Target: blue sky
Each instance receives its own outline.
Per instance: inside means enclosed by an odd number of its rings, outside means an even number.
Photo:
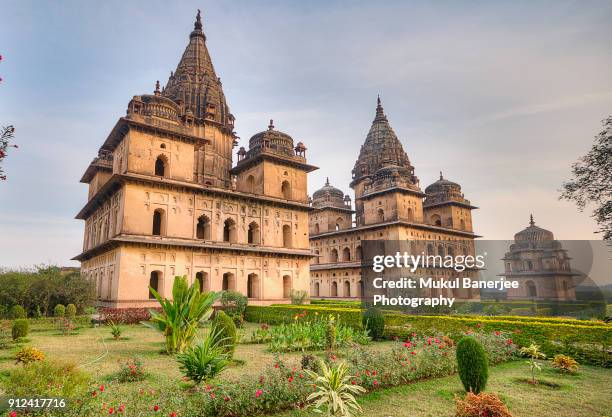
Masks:
[[[538,225],[550,229],[560,239],[593,239],[596,227],[587,212],[580,214],[572,204],[558,201],[558,189],[569,176],[570,164],[588,150],[603,118],[612,113],[612,1],[493,2],[349,2],[185,1],[173,3],[158,1],[1,1],[3,23],[0,27],[0,77],[0,124],[15,124],[19,149],[12,151],[4,165],[10,179],[0,184],[0,266],[27,266],[40,263],[70,264],[69,259],[81,251],[83,222],[73,219],[86,200],[87,187],[78,180],[133,95],[152,92],[157,79],[164,84],[186,46],[197,8],[202,9],[207,42],[243,143],[274,119],[276,127],[308,145],[309,162],[322,168],[308,178],[311,194],[329,176],[332,184],[349,192],[350,173],[374,115],[376,95],[380,94],[388,117],[416,169],[423,187],[436,180],[441,169],[446,177],[462,184],[466,197],[481,208],[474,213],[476,232],[488,239],[506,239],[527,225],[529,212],[533,212]]]

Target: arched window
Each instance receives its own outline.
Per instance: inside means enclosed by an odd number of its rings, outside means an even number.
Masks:
[[[250,298],[254,299],[258,299],[260,298],[259,293],[259,286],[260,286],[258,274],[252,273],[248,275],[247,280],[247,297]]]
[[[166,173],[166,160],[164,156],[160,155],[161,156],[158,156],[155,162],[155,175],[158,176],[164,177]]]
[[[442,224],[441,217],[437,214],[433,214],[430,219],[431,223],[432,224],[436,226],[442,226]]]
[[[359,244],[356,248],[355,252],[355,256],[356,260],[361,260],[362,258],[362,248]]]
[[[152,233],[155,236],[161,236],[165,234],[165,211],[162,209],[155,209],[154,214],[153,212]]]
[[[413,209],[412,208],[408,208],[407,211],[407,220],[409,221],[413,221],[414,219]]]
[[[428,244],[427,247],[427,255],[433,256],[434,254],[435,256],[434,250],[434,246],[432,244]]]
[[[150,290],[151,288],[163,296],[163,295],[160,290],[161,278],[162,273],[159,271],[152,271],[150,275],[149,285],[150,289],[149,290],[149,294],[148,298],[151,299],[155,299],[155,296],[154,296],[152,291]]]
[[[251,244],[259,244],[260,242],[260,234],[259,225],[255,222],[253,222],[249,224],[248,229],[248,243]]]
[[[287,275],[283,276],[283,298],[289,298],[291,297],[292,283],[291,277]]]
[[[333,281],[331,285],[331,296],[333,297],[337,297],[338,295],[338,287],[337,282]]]
[[[283,243],[283,247],[290,248],[292,247],[292,241],[291,226],[287,225],[283,225],[282,230]]]
[[[318,264],[319,262],[319,250],[315,250],[315,257],[313,258],[313,262],[314,264]]]
[[[525,285],[527,292],[527,296],[530,297],[534,298],[537,297],[537,291],[535,283],[532,281],[527,281],[525,284]]]
[[[229,218],[224,221],[223,237],[223,241],[233,243],[237,242],[236,241],[236,226],[234,220],[230,218]]]
[[[249,175],[246,180],[245,184],[246,192],[253,193],[255,192],[255,180],[253,175]]]
[[[317,222],[314,226],[314,233],[317,234],[320,232],[320,228],[318,223]]]
[[[344,283],[344,287],[343,296],[346,297],[351,297],[350,284],[350,283],[347,279]]]
[[[465,221],[466,220],[462,219],[460,221],[460,230],[466,230],[466,226]]]
[[[335,263],[338,262],[338,253],[337,249],[332,249],[330,252],[330,261],[331,263]]]
[[[341,230],[343,225],[343,219],[339,217],[336,221],[335,230]]]
[[[343,250],[343,255],[342,259],[344,262],[348,262],[351,260],[350,253],[350,249],[347,247],[346,246]]]
[[[439,245],[438,246],[438,255],[442,256],[443,258],[445,255],[445,250],[443,245],[441,244]]]
[[[314,294],[312,294],[316,297],[319,297],[320,295],[320,285],[317,281],[314,285]]]
[[[198,285],[200,292],[206,292],[210,291],[210,283],[208,277],[208,273],[206,272],[201,271],[196,273],[196,280],[198,283]]]
[[[363,297],[364,293],[364,283],[361,279],[359,282],[358,280],[358,286],[359,292],[358,296]]]
[[[281,192],[284,198],[288,200],[291,199],[291,186],[289,182],[285,180],[285,181],[282,182],[281,188]]]
[[[223,274],[222,279],[222,290],[225,291],[235,291],[236,287],[235,277],[234,274],[228,272]]]
[[[378,223],[379,222],[384,222],[385,220],[384,210],[382,209],[378,209],[377,216]]]
[[[210,240],[211,232],[211,226],[210,221],[208,217],[202,214],[198,219],[196,230],[196,238],[199,239]]]
[[[450,256],[454,257],[454,251],[453,247],[449,246],[447,250],[447,254]]]

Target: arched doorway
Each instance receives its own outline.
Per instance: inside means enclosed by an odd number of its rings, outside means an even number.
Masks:
[[[165,234],[165,211],[160,208],[154,210],[152,224],[152,235],[157,236],[161,236]]]
[[[336,281],[333,281],[331,285],[331,296],[333,297],[337,297],[338,295],[338,286]]]
[[[223,241],[233,243],[237,242],[236,241],[236,225],[233,219],[229,218],[224,221],[223,237]]]
[[[525,282],[526,292],[527,290],[527,296],[531,298],[536,298],[537,296],[537,290],[536,286],[534,282],[530,280],[530,281]]]
[[[248,275],[247,280],[247,297],[253,299],[259,299],[260,297],[260,290],[259,292],[260,284],[258,274],[252,273]]]
[[[203,271],[201,271],[196,273],[196,280],[198,283],[198,287],[201,293],[202,292],[206,292],[210,291],[210,285],[208,277],[208,273]]]
[[[163,296],[162,291],[160,290],[162,287],[162,273],[163,272],[155,270],[157,271],[153,271],[150,273],[149,286],[149,294],[148,298],[151,299],[155,299],[155,297],[152,292],[151,289],[155,290],[158,293],[162,296]]]
[[[210,240],[210,234],[211,236],[210,227],[210,222],[209,218],[205,215],[203,215],[198,218],[198,222],[196,228],[196,239]]]
[[[350,283],[347,279],[344,283],[344,287],[343,296],[346,297],[351,297]]]
[[[291,198],[291,186],[289,182],[287,181],[283,181],[281,187],[281,192],[283,196],[284,199],[290,200]]]
[[[292,243],[291,226],[287,225],[283,225],[282,229],[283,241],[283,247],[290,248],[292,247]]]
[[[223,274],[222,279],[222,290],[225,291],[235,291],[236,289],[235,275],[232,273],[228,272]]]
[[[317,281],[314,285],[314,295],[315,297],[319,297],[320,295],[320,285]]]
[[[338,262],[338,252],[336,249],[332,249],[330,252],[330,261],[331,263],[335,263]]]
[[[286,275],[284,276],[283,277],[283,298],[290,298],[291,296],[292,284],[292,280],[290,276]]]
[[[260,232],[259,225],[255,222],[253,222],[249,224],[248,229],[248,243],[251,244],[259,244],[260,242]]]
[[[158,176],[164,177],[166,173],[166,160],[164,156],[160,155],[161,156],[158,156],[155,162],[155,166],[154,171],[155,175]]]
[[[348,262],[351,260],[350,253],[350,249],[347,247],[346,246],[343,250],[343,258],[342,256],[344,262]]]

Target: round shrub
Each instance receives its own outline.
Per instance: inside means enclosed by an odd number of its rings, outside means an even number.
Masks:
[[[27,346],[21,349],[17,352],[15,358],[17,363],[22,363],[25,365],[34,362],[43,361],[45,360],[45,356],[44,352],[36,348]]]
[[[29,324],[27,319],[18,319],[13,322],[12,329],[12,336],[13,340],[15,340],[26,337],[28,334],[29,328]]]
[[[369,332],[369,336],[375,340],[379,340],[383,338],[384,331],[385,325],[385,319],[383,313],[379,309],[375,308],[369,308],[364,314],[362,320],[363,325]]]
[[[10,317],[13,319],[23,319],[27,317],[27,315],[25,309],[20,305],[15,305],[11,307],[10,313]]]
[[[65,306],[61,304],[57,304],[54,309],[54,317],[62,318],[65,316],[66,310]]]
[[[219,332],[217,336],[221,341],[219,345],[223,347],[224,352],[228,354],[230,358],[233,356],[237,339],[237,329],[232,319],[223,311],[218,311],[213,319],[212,328],[217,330]]]
[[[456,355],[460,379],[466,391],[477,394],[484,390],[488,377],[488,365],[486,353],[483,347],[478,341],[471,337],[463,337],[457,345]]]
[[[65,312],[67,317],[71,319],[74,319],[76,315],[77,311],[77,309],[75,305],[73,304],[67,304]]]

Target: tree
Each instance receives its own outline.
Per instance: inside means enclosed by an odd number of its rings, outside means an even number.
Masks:
[[[15,128],[11,125],[0,128],[0,180],[6,180],[6,176],[2,168],[2,163],[7,154],[7,151],[9,147],[17,148],[18,146],[14,144],[10,144],[10,140],[14,137]]]
[[[595,208],[592,215],[599,227],[598,233],[603,233],[603,240],[612,240],[612,115],[602,122],[604,128],[595,138],[595,142],[589,152],[572,165],[572,180],[563,183],[560,199],[575,201],[580,211],[583,211],[588,204],[593,204]]]

